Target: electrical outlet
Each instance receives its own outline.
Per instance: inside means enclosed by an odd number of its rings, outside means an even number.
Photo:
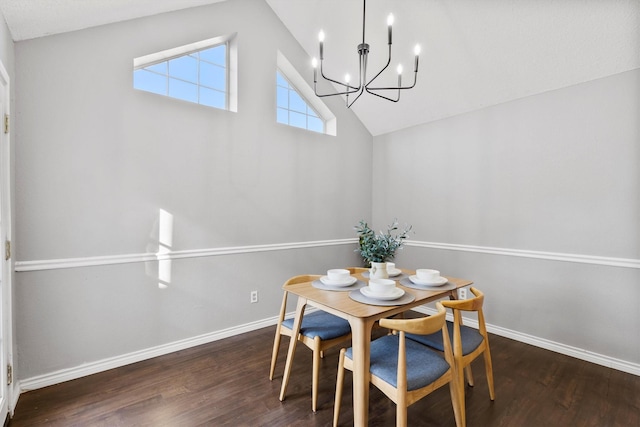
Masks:
[[[458,289],[458,296],[460,300],[468,299],[467,298],[467,289],[465,288],[462,288]]]
[[[257,303],[258,301],[258,292],[259,291],[255,290],[251,292],[250,297],[250,302],[253,303]]]

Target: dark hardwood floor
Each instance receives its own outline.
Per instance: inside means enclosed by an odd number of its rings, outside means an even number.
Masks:
[[[322,362],[317,413],[311,412],[311,352],[304,346],[298,347],[286,401],[278,400],[288,340],[284,337],[279,356],[276,379],[268,380],[269,364],[275,326],[263,329],[23,394],[20,398],[9,427],[49,425],[54,426],[324,426],[331,425],[338,349],[329,350]],[[467,426],[595,426],[640,426],[640,377],[603,367],[497,336],[491,335],[491,344],[496,390],[496,402],[489,401],[482,359],[473,363],[475,387],[466,387]],[[448,388],[444,387],[411,406],[408,411],[409,426],[455,426]],[[393,426],[395,422],[395,406],[373,386],[370,395],[370,426]],[[352,425],[351,396],[351,375],[346,373],[340,425]]]

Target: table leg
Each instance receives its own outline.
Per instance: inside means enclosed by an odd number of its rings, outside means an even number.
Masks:
[[[290,338],[289,346],[287,356],[279,400],[283,401],[285,397],[287,387],[297,343],[301,325],[307,300],[301,297],[298,297],[296,312],[294,320],[292,334]]]
[[[368,426],[369,381],[370,355],[370,349],[371,333],[374,322],[367,319],[357,318],[349,318],[349,320],[352,331],[353,382],[353,400],[354,426]]]

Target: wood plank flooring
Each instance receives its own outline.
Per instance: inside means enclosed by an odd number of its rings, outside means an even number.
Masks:
[[[286,399],[283,403],[278,400],[288,340],[284,337],[274,381],[267,379],[275,326],[248,333],[49,387],[24,393],[21,397],[9,426],[295,426],[331,426],[338,350],[329,350],[322,361],[317,414],[311,411],[311,353],[304,345],[298,348]],[[603,367],[497,336],[490,336],[494,369],[496,401],[490,402],[481,358],[473,364],[475,387],[466,387],[467,426],[517,426],[521,427],[580,426],[640,426],[640,377]],[[455,426],[448,388],[444,387],[410,407],[408,413],[409,426]],[[395,406],[373,386],[370,395],[370,426],[393,426],[395,422]],[[352,425],[351,396],[351,374],[347,371],[339,425]]]

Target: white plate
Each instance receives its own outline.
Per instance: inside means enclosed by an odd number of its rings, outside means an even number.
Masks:
[[[320,280],[323,284],[331,286],[339,286],[344,287],[352,285],[357,282],[357,278],[353,276],[349,276],[348,280],[342,281],[334,281],[329,279],[328,276],[323,276],[319,278],[321,279]]]
[[[396,268],[397,269],[388,269],[387,272],[389,276],[390,277],[394,277],[399,275],[403,273],[402,272],[401,270]]]
[[[431,286],[441,286],[447,283],[447,279],[444,277],[439,277],[439,279],[438,280],[434,282],[421,280],[415,275],[411,275],[409,278],[412,283],[420,285]]]
[[[360,292],[365,296],[371,298],[381,300],[394,300],[399,298],[403,296],[405,292],[403,289],[396,287],[393,292],[389,294],[381,295],[372,292],[367,286],[360,288]]]

